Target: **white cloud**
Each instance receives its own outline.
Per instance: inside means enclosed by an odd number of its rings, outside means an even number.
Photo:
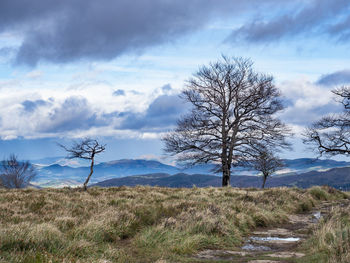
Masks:
[[[109,85],[105,83],[84,83],[53,89],[44,87],[28,88],[31,84],[31,80],[22,79],[15,81],[3,81],[0,85],[0,137],[3,139],[13,139],[19,137],[30,138],[63,137],[110,136],[121,138],[131,138],[148,139],[159,138],[159,132],[136,130],[138,129],[129,130],[121,126],[124,119],[135,114],[135,116],[141,116],[142,112],[146,111],[153,101],[165,94],[172,94],[175,92],[170,86],[162,87],[157,87],[150,92],[137,93],[130,89],[125,92],[125,96],[112,96],[115,89],[114,85]],[[163,125],[159,122],[153,122],[157,125]],[[53,85],[54,83],[48,81],[48,85]]]
[[[342,110],[341,105],[334,100],[334,96],[330,89],[325,88],[312,83],[304,79],[300,79],[300,80],[284,82],[280,86],[283,95],[286,100],[287,107],[280,115],[281,118],[293,128],[296,134],[299,134],[303,129],[305,127],[316,121],[324,115],[334,112],[338,112]]]

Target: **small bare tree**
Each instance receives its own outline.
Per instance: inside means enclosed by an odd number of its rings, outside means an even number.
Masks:
[[[95,156],[105,151],[105,146],[107,145],[101,145],[97,140],[88,138],[84,139],[73,143],[73,144],[70,148],[63,146],[65,145],[58,144],[69,153],[67,157],[71,159],[76,158],[84,159],[89,160],[91,161],[90,168],[90,172],[83,185],[83,188],[86,192],[87,188],[87,185],[93,173],[94,161]]]
[[[272,150],[267,148],[268,147],[255,147],[251,155],[251,160],[247,161],[247,166],[251,167],[258,171],[262,173],[263,182],[262,184],[262,188],[264,188],[266,183],[267,178],[269,177],[280,168],[284,167],[284,164],[281,159],[280,159],[276,156],[274,154]]]
[[[350,156],[350,87],[341,87],[343,88],[336,89],[332,91],[338,98],[340,98],[339,102],[343,105],[344,109],[342,113],[325,116],[318,121],[313,123],[311,127],[307,128],[304,134],[304,143],[316,148],[320,156],[325,155],[332,156],[339,155],[343,155]]]
[[[251,146],[261,142],[274,147],[283,147],[285,143],[285,138],[289,133],[289,129],[274,115],[283,109],[279,90],[274,86],[272,76],[255,73],[252,67],[252,63],[249,59],[237,58],[231,59],[224,57],[220,61],[201,67],[197,73],[187,82],[187,86],[181,96],[193,106],[190,113],[179,120],[176,130],[169,133],[162,139],[165,143],[165,151],[176,156],[179,161],[192,164],[212,162],[220,164],[220,170],[222,174],[222,186],[230,186],[231,167],[247,154],[250,150]]]
[[[30,183],[37,175],[36,169],[33,166],[29,161],[22,162],[18,161],[16,155],[12,154],[6,159],[1,162],[0,183],[3,187],[8,188],[22,188],[27,187]]]

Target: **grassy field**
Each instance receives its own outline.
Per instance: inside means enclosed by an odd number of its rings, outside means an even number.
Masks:
[[[306,212],[323,200],[334,200],[346,197],[344,193],[325,187],[316,187],[306,190],[294,188],[280,188],[261,190],[254,189],[212,188],[175,189],[150,187],[91,188],[86,193],[73,189],[13,190],[0,189],[0,262],[24,262],[28,263],[53,262],[195,262],[190,256],[199,251],[210,248],[221,249],[233,249],[241,245],[244,237],[256,227],[271,226],[286,223],[288,214]],[[307,243],[319,257],[334,257],[339,260],[339,252],[349,259],[349,214],[339,210],[330,218],[323,222],[315,238]]]

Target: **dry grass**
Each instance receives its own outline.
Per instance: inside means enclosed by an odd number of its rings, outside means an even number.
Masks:
[[[287,214],[305,211],[324,199],[328,200],[343,198],[343,193],[319,187],[307,190],[280,188],[261,190],[254,189],[212,188],[175,189],[150,187],[93,188],[83,192],[71,189],[15,190],[0,190],[0,262],[23,262],[28,263],[53,262],[193,262],[190,256],[197,251],[210,248],[234,248],[240,245],[244,236],[256,227],[274,225],[286,222]]]
[[[311,239],[305,244],[305,248],[309,255],[307,262],[324,263],[350,263],[350,206],[345,207],[337,207],[332,210],[329,216],[321,221],[319,225],[315,229]],[[304,258],[303,262],[305,262]]]

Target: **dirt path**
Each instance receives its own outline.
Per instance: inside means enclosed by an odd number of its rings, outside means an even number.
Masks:
[[[281,228],[262,228],[255,231],[247,238],[245,243],[240,250],[235,251],[223,250],[206,250],[195,255],[196,260],[203,262],[223,262],[256,263],[270,263],[295,262],[296,259],[306,256],[298,250],[300,244],[307,239],[311,232],[311,228],[318,222],[320,218],[327,215],[334,206],[342,206],[349,202],[349,200],[343,200],[345,201],[333,202],[324,202],[308,213],[289,216],[289,222]]]

